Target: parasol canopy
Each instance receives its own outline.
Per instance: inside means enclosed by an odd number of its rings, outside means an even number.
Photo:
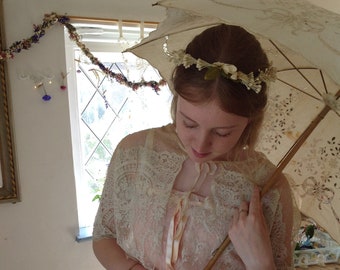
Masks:
[[[184,49],[192,38],[207,28],[222,23],[238,25],[257,36],[273,65],[278,70],[276,82],[272,83],[269,92],[269,101],[264,124],[257,149],[265,153],[272,162],[279,165],[304,132],[311,123],[316,123],[311,134],[308,134],[284,168],[283,172],[289,175],[291,187],[300,211],[305,215],[312,218],[332,236],[340,244],[340,104],[338,99],[340,86],[340,15],[315,6],[306,1],[298,0],[283,1],[267,0],[246,0],[242,1],[220,0],[164,0],[156,4],[167,7],[167,17],[150,36],[137,45],[127,50],[148,61],[156,68],[171,87],[171,74],[174,67],[162,49],[166,41],[169,51]],[[321,110],[325,112],[320,123],[315,121]]]

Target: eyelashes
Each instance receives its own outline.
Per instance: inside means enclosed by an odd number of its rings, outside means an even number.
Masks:
[[[183,125],[187,128],[192,129],[197,127],[199,125],[193,124],[188,124],[184,122],[183,121]]]
[[[199,126],[195,123],[188,123],[185,121],[183,121],[183,124],[185,128],[190,129],[194,129],[198,127]],[[231,135],[231,132],[223,133],[221,133],[215,130],[212,130],[212,132],[213,134],[223,138],[227,137]]]
[[[220,137],[227,137],[231,135],[231,132],[230,132],[223,134],[219,133],[215,131],[215,134]]]

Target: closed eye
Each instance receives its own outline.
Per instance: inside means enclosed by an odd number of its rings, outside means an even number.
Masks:
[[[196,128],[198,125],[194,123],[188,123],[185,121],[183,121],[183,125],[187,128],[193,129],[191,128]]]
[[[193,129],[194,128],[198,127],[198,123],[197,123],[193,120],[191,119],[183,113],[181,111],[180,113],[183,118],[181,120],[185,128]]]
[[[231,132],[225,133],[223,133],[215,131],[214,133],[218,136],[221,137],[227,137],[231,135]]]

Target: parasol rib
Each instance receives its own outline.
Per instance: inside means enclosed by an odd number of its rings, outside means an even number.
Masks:
[[[294,68],[305,80],[321,97],[322,95],[318,90],[312,83],[301,71],[289,58],[276,44],[276,43],[271,40],[269,40],[270,42],[284,58],[291,64]]]
[[[290,161],[312,132],[331,109],[327,104],[304,131],[285,155],[278,164],[277,168],[271,176],[261,191],[261,197],[274,186],[277,176],[282,173],[283,170]],[[214,265],[218,259],[222,254],[231,241],[228,234],[222,243],[214,253],[212,257],[204,269],[205,270],[211,270]],[[339,89],[335,96],[336,99],[340,97],[340,91]]]

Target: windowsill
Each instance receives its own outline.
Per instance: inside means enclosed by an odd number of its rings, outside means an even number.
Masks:
[[[85,227],[79,228],[79,232],[77,236],[76,235],[76,240],[77,242],[81,242],[85,241],[92,240],[92,236],[93,226],[89,226],[91,227]]]

